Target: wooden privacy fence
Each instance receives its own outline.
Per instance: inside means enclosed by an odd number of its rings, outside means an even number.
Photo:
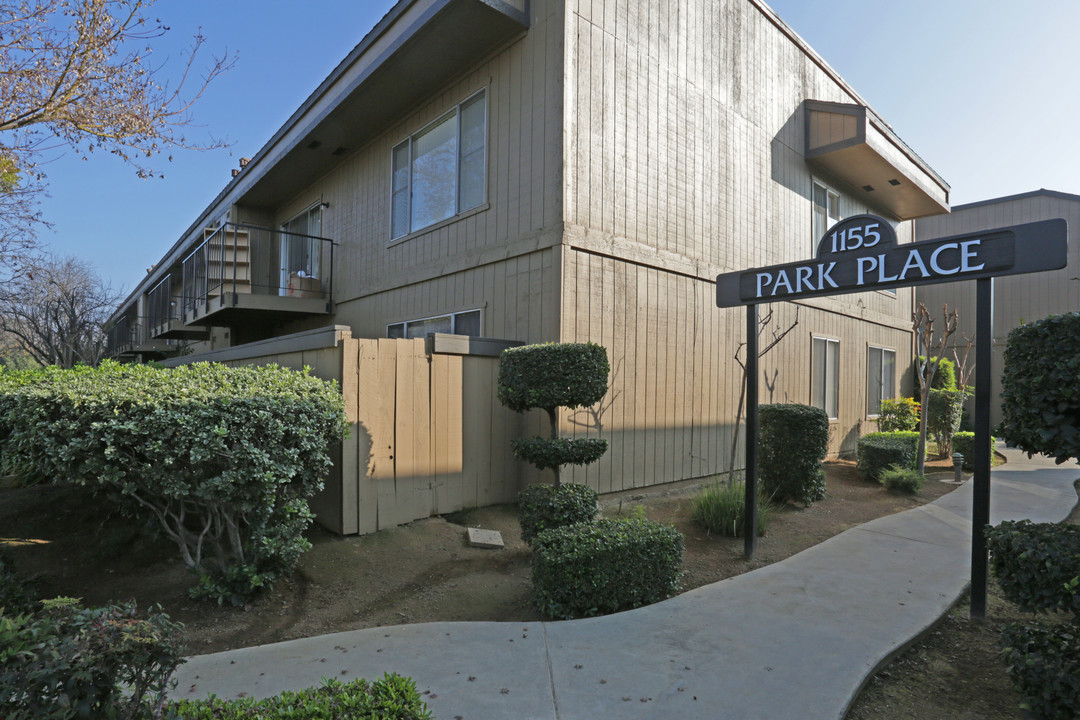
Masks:
[[[334,467],[324,489],[311,503],[321,525],[340,534],[364,534],[434,515],[470,508],[515,501],[519,488],[536,473],[518,462],[510,452],[510,439],[522,435],[523,417],[502,407],[495,394],[499,352],[518,343],[436,334],[426,339],[354,339],[347,328],[338,326],[180,359],[168,364],[209,360],[234,365],[273,363],[297,369],[308,366],[314,376],[340,382],[350,426],[349,437],[333,450]]]

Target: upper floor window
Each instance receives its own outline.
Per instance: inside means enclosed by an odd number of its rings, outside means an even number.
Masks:
[[[424,338],[430,333],[446,333],[476,337],[481,337],[481,310],[477,309],[439,316],[396,323],[387,326],[387,338]]]
[[[486,175],[486,91],[481,91],[460,104],[451,111],[393,148],[392,157],[391,240],[424,228],[484,203]]]
[[[880,414],[882,400],[895,398],[895,351],[878,347],[868,347],[867,377],[867,415],[872,417]]]
[[[820,183],[814,180],[812,193],[813,211],[813,225],[812,254],[816,252],[818,243],[826,230],[841,219],[839,207],[839,194]]]

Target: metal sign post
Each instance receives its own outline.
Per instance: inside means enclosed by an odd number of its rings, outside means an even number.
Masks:
[[[971,616],[982,619],[985,615],[987,566],[987,552],[983,529],[989,521],[990,485],[990,379],[994,277],[1060,269],[1067,265],[1067,223],[1062,218],[914,243],[899,245],[890,222],[875,215],[859,215],[841,221],[828,230],[820,240],[814,260],[722,274],[717,277],[717,307],[747,306],[747,351],[747,404],[744,524],[745,556],[751,558],[756,547],[758,410],[757,304],[761,303],[966,280],[977,280],[975,464],[972,531]]]

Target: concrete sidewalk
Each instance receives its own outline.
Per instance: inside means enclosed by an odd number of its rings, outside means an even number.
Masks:
[[[601,618],[549,623],[435,623],[366,629],[194,657],[179,669],[175,698],[264,696],[317,684],[322,677],[371,679],[391,671],[413,677],[436,718],[444,720],[651,718],[796,720],[842,718],[855,695],[879,665],[937,621],[959,598],[969,580],[972,488],[970,482],[929,505],[866,523],[781,562],[695,590],[653,606]],[[1080,477],[1080,469],[1005,450],[1010,462],[992,471],[992,523],[1019,518],[1054,522],[1065,519],[1078,500],[1072,484]]]

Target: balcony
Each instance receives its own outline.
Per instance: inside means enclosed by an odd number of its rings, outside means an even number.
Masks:
[[[151,338],[177,340],[201,340],[209,337],[209,328],[187,325],[183,322],[182,311],[184,305],[183,286],[180,276],[169,273],[146,294],[146,306],[148,310],[149,334]]]
[[[139,356],[146,358],[159,358],[174,354],[180,350],[180,341],[176,340],[154,339],[149,332],[149,326],[144,317],[123,316],[107,332],[106,348],[108,357],[116,359],[135,359]]]
[[[220,227],[204,231],[205,240],[184,261],[180,320],[187,326],[227,326],[238,322],[288,319],[305,315],[325,315],[331,312],[332,290],[333,242],[325,238],[241,224],[227,223]]]

